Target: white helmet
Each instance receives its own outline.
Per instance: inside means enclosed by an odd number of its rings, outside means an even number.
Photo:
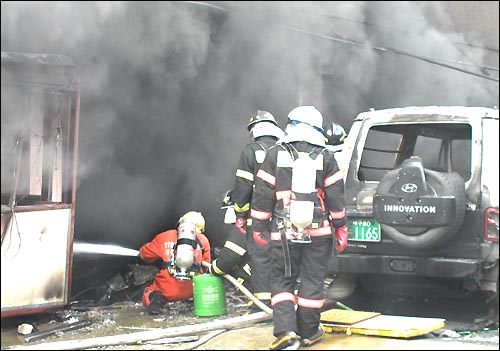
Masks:
[[[203,233],[205,228],[205,220],[203,216],[200,212],[193,211],[189,211],[180,218],[177,224],[178,227],[182,222],[183,222],[187,221],[194,224],[196,228],[196,232]]]
[[[319,111],[313,106],[300,106],[295,108],[289,113],[288,117],[289,123],[295,124],[300,123],[304,123],[309,125],[313,127],[318,131],[323,132],[323,117],[320,111]]]

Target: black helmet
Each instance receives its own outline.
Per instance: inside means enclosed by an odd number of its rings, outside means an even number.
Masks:
[[[324,127],[324,133],[323,133],[326,139],[326,144],[334,146],[343,144],[344,140],[347,135],[347,134],[342,126],[334,122],[328,122]]]
[[[250,131],[252,127],[256,124],[260,122],[265,122],[263,121],[274,123],[272,124],[278,125],[274,116],[269,112],[261,110],[258,110],[256,115],[251,117],[248,125],[247,126],[248,131]]]

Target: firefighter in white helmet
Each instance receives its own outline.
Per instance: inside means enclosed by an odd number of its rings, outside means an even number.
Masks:
[[[320,313],[323,306],[324,283],[327,267],[335,239],[337,251],[343,251],[347,245],[347,233],[345,213],[344,183],[342,175],[332,152],[326,148],[322,125],[323,121],[322,114],[313,106],[299,106],[291,111],[288,116],[288,124],[285,130],[286,136],[267,152],[267,156],[256,175],[251,211],[253,237],[259,237],[268,242],[272,259],[269,269],[271,285],[274,329],[273,333],[276,338],[269,346],[270,350],[296,349],[302,346],[309,346],[319,341],[324,333],[320,323]],[[296,281],[300,282],[297,290]]]
[[[149,315],[156,315],[161,312],[161,308],[167,301],[177,301],[191,299],[193,295],[192,276],[208,271],[202,266],[201,261],[211,263],[210,243],[203,233],[205,229],[205,220],[202,214],[196,211],[189,211],[178,220],[176,228],[157,234],[153,240],[140,247],[139,257],[149,263],[157,263],[161,270],[154,277],[152,284],[144,289],[142,300],[143,305],[148,308]]]
[[[259,110],[251,117],[247,126],[251,141],[242,149],[236,172],[235,183],[231,193],[231,198],[236,216],[235,227],[231,230],[218,258],[213,261],[210,272],[215,275],[230,273],[235,267],[239,267],[251,275],[251,289],[255,297],[269,306],[271,297],[268,272],[269,258],[267,246],[258,245],[251,235],[251,221],[249,213],[253,190],[255,174],[265,158],[268,149],[275,144],[277,140],[284,136],[284,132],[279,126],[274,116],[269,111]]]

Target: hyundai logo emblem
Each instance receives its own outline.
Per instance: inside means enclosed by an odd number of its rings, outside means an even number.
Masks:
[[[416,184],[412,183],[405,183],[401,188],[402,191],[408,193],[413,193],[417,191],[418,190],[418,186]]]

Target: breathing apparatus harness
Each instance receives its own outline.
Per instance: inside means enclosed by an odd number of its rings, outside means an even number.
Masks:
[[[174,246],[174,252],[171,256],[169,262],[163,262],[163,268],[166,268],[171,275],[175,278],[179,280],[187,280],[191,279],[199,272],[201,272],[202,267],[193,258],[193,262],[190,267],[184,267],[187,265],[182,263],[177,259],[179,256],[177,252],[178,247],[185,248],[179,245],[187,245],[191,246],[195,250],[199,241],[197,240],[193,242],[189,239],[179,239],[177,243]]]
[[[199,244],[203,253],[204,249],[196,235],[194,224],[185,222],[187,223],[181,223],[178,228],[178,238],[176,243],[173,248],[173,252],[168,262],[162,262],[161,268],[165,268],[173,277],[179,280],[189,280],[198,273],[202,271],[202,267],[194,258],[194,251]]]
[[[280,232],[282,248],[283,248],[285,260],[285,277],[291,277],[291,267],[290,254],[286,234],[286,230],[291,231],[294,238],[289,241],[296,243],[305,244],[311,243],[311,239],[308,233],[303,230],[320,226],[324,213],[320,206],[316,205],[317,201],[316,178],[316,158],[327,148],[315,146],[308,154],[303,153],[299,153],[293,145],[286,143],[279,143],[290,155],[293,161],[292,172],[292,176],[291,197],[289,205],[285,205],[283,211],[275,210],[274,215],[277,219],[277,227]]]

